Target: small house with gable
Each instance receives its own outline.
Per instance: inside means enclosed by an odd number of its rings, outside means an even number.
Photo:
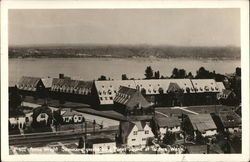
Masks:
[[[154,114],[154,110],[152,106],[144,97],[139,90],[140,89],[134,89],[122,86],[116,95],[116,96],[114,99],[114,104],[115,110],[116,110],[120,112],[126,116],[135,116],[148,115],[152,115]]]
[[[190,135],[196,138],[198,136],[208,137],[213,136],[217,134],[217,128],[210,114],[197,114],[199,115],[188,114],[184,120],[183,125],[183,129]]]
[[[143,146],[141,147],[143,147],[147,145],[150,138],[154,138],[154,135],[148,122],[140,121],[121,121],[120,123],[119,136],[121,143],[129,147]]]

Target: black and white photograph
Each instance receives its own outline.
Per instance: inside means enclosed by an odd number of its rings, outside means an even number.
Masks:
[[[242,12],[242,7],[169,7],[141,8],[133,7],[112,7],[57,8],[31,7],[2,9],[2,17],[6,14],[7,40],[1,40],[5,53],[0,52],[6,59],[5,65],[1,57],[1,101],[7,104],[1,104],[1,114],[7,118],[4,122],[7,132],[5,149],[9,158],[14,157],[37,157],[34,155],[47,155],[51,156],[64,155],[83,158],[89,155],[101,158],[108,155],[115,155],[116,159],[126,156],[137,156],[141,161],[146,160],[144,155],[161,156],[164,161],[169,154],[182,157],[178,160],[190,161],[189,155],[198,154],[202,158],[203,154],[218,155],[234,155],[244,161],[249,155],[247,150],[249,143],[249,82],[243,87],[243,80],[250,77],[248,73],[249,55],[243,47],[246,41],[242,37]]]

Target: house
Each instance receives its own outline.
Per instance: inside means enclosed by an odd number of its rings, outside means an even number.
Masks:
[[[181,131],[181,124],[178,118],[179,117],[156,117],[155,120],[156,127],[155,127],[159,134],[161,139],[164,139],[162,138],[166,135],[166,131],[167,132],[177,133]]]
[[[239,131],[241,128],[241,117],[233,111],[221,111],[216,115],[214,114],[212,115],[215,122],[219,130],[226,132],[232,133],[239,132]]]
[[[195,105],[210,105],[217,104],[217,94],[221,92],[221,91],[218,86],[214,79],[191,79],[191,81],[193,85],[194,89],[196,93],[195,98]]]
[[[21,77],[21,78],[17,84],[17,88],[19,89],[21,94],[24,95],[31,95],[36,97],[40,97],[44,96],[45,88],[45,87],[41,79],[42,78],[36,77],[30,77],[25,76]]]
[[[92,103],[92,96],[91,94],[93,82],[91,81],[72,80],[67,78],[66,79],[54,78],[53,77],[52,84],[50,93],[50,97],[51,96],[58,99],[66,100],[74,102],[78,102],[90,104]]]
[[[60,109],[58,110],[60,114],[62,120],[61,124],[69,124],[73,123],[77,124],[78,123],[82,123],[84,122],[84,118],[82,114],[69,108],[62,108],[64,109]]]
[[[24,124],[26,123],[25,118],[25,114],[17,114],[19,115],[11,116],[9,118],[9,122],[10,126],[9,124],[10,129],[18,128],[19,129],[24,129],[26,125]]]
[[[121,86],[122,87],[126,87],[134,89],[137,87],[139,87],[142,94],[148,102],[152,103],[158,106],[181,106],[200,105],[209,104],[209,105],[217,103],[216,94],[221,91],[218,87],[214,79],[151,79],[149,80],[122,80],[100,81],[94,81],[93,89],[92,91],[94,99],[95,106],[103,107],[112,106],[114,103],[114,99]]]
[[[188,114],[184,120],[183,127],[184,130],[190,135],[196,138],[197,136],[201,136],[206,137],[212,136],[217,134],[217,128],[210,114],[197,114],[199,115]]]
[[[153,115],[154,113],[154,109],[152,108],[152,104],[147,101],[141,93],[139,89],[135,89],[127,87],[121,86],[119,91],[117,93],[115,98],[114,99],[114,104],[115,110],[116,110],[127,116],[134,115]]]
[[[154,138],[154,135],[150,128],[149,123],[142,121],[121,121],[120,123],[119,136],[121,143],[129,147],[141,146],[145,146],[147,145],[150,138]]]
[[[109,138],[97,138],[93,139],[88,139],[86,143],[86,149],[88,149],[92,150],[93,154],[111,154],[116,152],[116,142],[113,140]]]
[[[96,97],[95,96],[96,101],[96,105],[102,106],[109,105],[109,106],[114,104],[114,99],[116,95],[117,92],[119,91],[120,87],[126,87],[130,88],[135,89],[138,87],[140,88],[141,94],[145,97],[148,102],[161,105],[167,105],[172,106],[172,94],[169,94],[169,87],[170,83],[176,83],[181,89],[184,94],[190,93],[194,93],[195,92],[192,86],[190,79],[152,79],[148,80],[125,80],[99,81],[95,81],[94,84],[93,93]]]
[[[103,106],[101,107],[109,106],[114,104],[114,102],[113,102],[117,92],[118,92],[120,87],[122,86],[136,89],[136,86],[133,80],[115,80],[117,81],[111,80],[113,81],[95,81],[94,84],[93,91],[93,95],[95,99],[95,106]]]
[[[218,100],[224,105],[233,105],[237,104],[237,100],[236,95],[232,90],[224,89],[225,90],[221,90],[223,91],[217,95]]]
[[[10,128],[12,128],[25,129],[26,127],[31,125],[33,120],[33,111],[31,110],[20,110],[18,111],[14,111],[10,112],[9,116],[9,120]]]

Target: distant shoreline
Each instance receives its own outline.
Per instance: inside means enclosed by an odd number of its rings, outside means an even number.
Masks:
[[[90,46],[88,47],[85,46],[81,47],[55,47],[51,48],[47,47],[40,48],[42,47],[9,47],[9,58],[139,58],[160,59],[183,58],[202,59],[225,60],[231,59],[235,60],[239,60],[241,56],[241,49],[238,47],[227,46],[225,47],[188,47],[166,46]]]

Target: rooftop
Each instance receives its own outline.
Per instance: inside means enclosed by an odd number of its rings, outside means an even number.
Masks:
[[[188,116],[192,125],[194,130],[197,130],[201,132],[208,130],[210,130],[217,129],[217,128],[210,114],[201,114],[195,115],[189,114]]]

